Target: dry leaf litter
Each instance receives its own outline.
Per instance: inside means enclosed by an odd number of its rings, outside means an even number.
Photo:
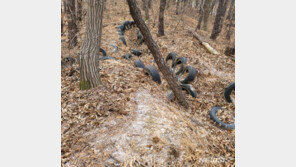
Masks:
[[[170,102],[167,97],[170,91],[169,87],[161,74],[163,83],[159,85],[143,73],[142,69],[134,67],[133,63],[138,57],[133,57],[130,61],[123,59],[122,55],[130,53],[130,49],[136,49],[143,52],[140,58],[146,65],[152,65],[157,68],[145,44],[137,45],[136,40],[136,27],[125,32],[128,47],[124,45],[119,39],[116,27],[126,20],[132,20],[125,0],[113,1],[107,1],[103,22],[103,32],[101,48],[105,49],[108,56],[112,56],[117,59],[100,61],[99,68],[103,85],[93,89],[85,91],[79,90],[79,66],[77,62],[71,66],[63,68],[61,82],[62,89],[61,94],[62,118],[62,166],[153,166],[234,166],[235,160],[235,131],[230,131],[219,128],[209,117],[209,110],[214,106],[221,106],[224,110],[217,113],[218,117],[226,122],[230,122],[234,114],[234,106],[226,102],[223,96],[224,88],[235,79],[235,58],[224,55],[224,49],[235,42],[233,38],[230,42],[226,40],[224,30],[215,42],[209,39],[210,32],[198,31],[221,55],[210,55],[187,30],[197,25],[196,19],[184,14],[184,30],[181,22],[174,32],[174,30],[181,15],[174,15],[175,5],[171,4],[165,12],[165,36],[157,38],[157,19],[153,27],[153,20],[158,13],[158,3],[154,4],[154,16],[150,13],[150,19],[147,24],[164,57],[170,52],[174,51],[180,56],[188,58],[188,65],[194,66],[200,73],[192,84],[198,94],[197,98],[193,98],[189,94],[185,94],[190,106],[190,112],[183,109],[174,102]],[[68,51],[67,31],[62,36],[62,58],[67,56],[76,57],[80,47],[85,27],[85,22],[78,26],[81,30],[78,35],[78,47]],[[111,43],[116,44],[119,52],[112,53]],[[212,27],[213,17],[209,26]]]

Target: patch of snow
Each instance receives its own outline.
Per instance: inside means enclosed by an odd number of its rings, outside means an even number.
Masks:
[[[176,113],[181,113],[173,108],[163,99],[153,97],[147,90],[136,92],[135,98],[130,102],[137,104],[134,111],[124,118],[123,119],[115,118],[104,122],[99,129],[95,130],[88,135],[94,134],[96,135],[95,140],[90,143],[96,149],[97,153],[101,156],[109,155],[107,159],[104,160],[103,164],[121,165],[134,159],[153,160],[153,163],[164,165],[171,160],[171,147],[178,151],[179,157],[174,159],[175,163],[181,163],[182,159],[184,159],[185,152],[184,142],[181,141],[185,138],[190,141],[196,142],[183,132],[190,131],[188,127],[181,116]],[[159,143],[153,143],[153,137],[156,137],[160,139]],[[157,146],[162,149],[155,150]]]

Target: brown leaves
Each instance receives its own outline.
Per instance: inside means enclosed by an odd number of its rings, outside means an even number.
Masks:
[[[148,54],[147,47],[145,44],[137,45],[136,40],[136,28],[127,31],[125,35],[127,40],[128,46],[124,46],[120,40],[117,32],[115,26],[120,24],[126,20],[131,20],[127,5],[120,0],[117,5],[113,5],[107,2],[107,9],[104,15],[104,24],[101,48],[106,50],[108,56],[113,56],[117,60],[107,60],[99,62],[100,73],[103,85],[87,91],[81,91],[79,88],[79,67],[76,62],[73,66],[62,69],[61,94],[62,112],[62,165],[67,162],[69,166],[100,166],[97,161],[100,150],[91,147],[87,144],[93,140],[86,137],[95,135],[95,129],[100,129],[102,124],[108,119],[114,118],[123,119],[128,119],[133,116],[134,109],[131,105],[134,93],[141,89],[147,90],[152,95],[165,99],[165,95],[169,92],[169,88],[165,80],[160,86],[152,81],[151,78],[145,75],[142,70],[134,67],[133,62],[138,57],[133,57],[130,61],[122,59],[121,56],[130,52],[131,48],[143,51],[143,53],[140,59],[147,65],[153,65],[157,68],[152,56]],[[210,108],[217,105],[224,107],[223,113],[218,113],[219,118],[226,121],[231,118],[234,109],[232,104],[226,103],[223,97],[223,90],[229,83],[234,81],[234,76],[235,64],[231,57],[225,56],[223,51],[228,44],[223,38],[219,38],[214,42],[209,39],[210,32],[201,31],[199,32],[217,51],[221,53],[219,56],[209,54],[197,41],[187,34],[186,26],[191,27],[196,27],[197,21],[185,15],[184,14],[185,30],[179,27],[174,31],[176,23],[176,18],[169,9],[165,14],[165,37],[157,38],[157,26],[153,27],[149,27],[153,36],[160,48],[164,57],[170,52],[174,51],[180,56],[184,56],[189,59],[188,63],[200,71],[197,81],[193,83],[193,87],[199,92],[197,98],[192,98],[190,95],[186,94],[188,101],[193,112],[188,116],[181,116],[185,119],[191,117],[198,120],[198,124],[194,123],[186,123],[190,130],[183,132],[193,136],[198,136],[204,139],[207,143],[202,143],[205,141],[184,141],[183,145],[187,145],[188,147],[184,156],[184,163],[188,163],[188,167],[193,164],[201,166],[216,166],[220,164],[208,163],[200,164],[198,158],[206,157],[207,158],[223,156],[227,159],[234,158],[224,163],[225,166],[230,166],[234,164],[235,150],[234,136],[236,135],[234,131],[228,132],[217,127],[209,118],[209,112]],[[161,148],[170,147],[161,136],[152,135],[149,140]],[[80,47],[67,51],[65,42],[62,42],[62,57],[70,56],[74,58]],[[111,53],[112,48],[108,47],[110,43],[115,43],[119,50],[115,53]],[[198,147],[188,143],[195,143],[198,145],[207,144],[211,145],[206,149],[197,149]],[[175,148],[171,150],[173,159],[181,151]],[[167,100],[165,105],[175,106],[175,104]],[[120,127],[113,126],[108,128],[114,128],[120,131]],[[78,38],[78,47],[80,44],[81,40]],[[81,27],[83,31],[84,22]]]

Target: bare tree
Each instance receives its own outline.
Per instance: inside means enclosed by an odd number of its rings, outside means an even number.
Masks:
[[[199,11],[202,0],[196,0],[196,7],[199,13]]]
[[[148,8],[150,9],[152,6],[152,0],[148,0]]]
[[[61,34],[63,34],[63,26],[64,18],[63,5],[63,1],[61,4]]]
[[[226,35],[226,39],[228,39],[228,41],[231,37],[232,36],[235,25],[234,21],[229,21],[228,25],[227,23],[227,28],[228,30]]]
[[[181,15],[180,19],[177,24],[174,30],[175,31],[177,27],[178,27],[180,22],[182,21],[182,26],[183,30],[185,26],[184,20],[184,16],[183,18],[185,10],[190,4],[191,3],[187,3],[183,0],[182,2],[184,3],[181,5]]]
[[[212,0],[211,6],[210,9],[210,15],[214,15],[215,14],[214,9],[215,11],[215,7],[218,1],[216,0]]]
[[[102,22],[103,14],[104,0],[87,0],[87,22],[85,35],[80,52],[79,58],[80,68],[80,86],[82,90],[86,90],[97,86],[102,83],[101,82],[99,73],[99,69],[97,68],[98,62],[98,58],[99,50],[101,42],[102,30]]]
[[[217,36],[218,36],[222,29],[223,23],[223,19],[225,15],[226,11],[227,4],[228,0],[219,0],[219,5],[217,11],[213,28],[210,38],[214,40],[216,40]]]
[[[77,44],[77,37],[76,35],[78,31],[77,29],[76,20],[75,5],[75,1],[73,0],[65,0],[64,3],[65,7],[65,11],[68,25],[68,33],[69,45],[69,49],[70,49],[74,48]]]
[[[205,0],[201,0],[201,2],[199,6],[200,7],[199,12],[199,17],[198,24],[195,30],[196,31],[198,29],[200,29],[202,24],[204,11],[204,4]]]
[[[226,39],[228,39],[228,41],[231,37],[233,33],[235,25],[235,2],[236,1],[232,0],[228,14],[227,18],[226,18],[228,22],[227,26],[228,30],[226,35]]]
[[[148,20],[149,19],[149,15],[148,4],[149,6],[148,2],[149,4],[148,0],[143,0],[144,5],[142,6],[144,6],[145,16],[145,20]]]
[[[192,8],[195,8],[196,6],[196,0],[192,0]]]
[[[138,7],[137,8],[136,0],[127,0],[129,6],[130,12],[131,15],[136,24],[144,38],[149,50],[150,50],[159,69],[168,83],[179,103],[186,108],[188,108],[189,107],[184,95],[181,90],[181,88],[177,83],[177,81],[169,67],[166,64],[162,56],[158,47],[158,46],[153,39],[151,34],[147,26],[141,16],[141,13]]]
[[[167,0],[166,4],[166,8],[167,10],[170,6],[170,0]]]
[[[77,6],[77,20],[80,21],[82,20],[82,0],[77,0],[77,4],[76,2]]]
[[[233,17],[235,14],[234,15],[235,11],[235,0],[232,0],[230,5],[226,19],[231,20],[233,20]]]
[[[160,36],[164,36],[164,12],[166,4],[166,0],[160,0],[159,15],[159,20],[158,33],[159,38]]]
[[[206,31],[207,31],[208,21],[209,16],[210,12],[210,8],[211,6],[212,0],[205,0],[204,5],[203,20],[203,30]]]
[[[176,0],[177,2],[177,4],[175,14],[178,15],[179,6],[180,0]]]

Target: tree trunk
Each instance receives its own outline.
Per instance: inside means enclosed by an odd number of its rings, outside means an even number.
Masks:
[[[182,26],[184,30],[185,23],[184,25],[184,18],[183,18],[185,10],[190,4],[191,3],[185,3],[187,2],[183,0],[183,4],[181,10],[182,8],[181,13],[181,15],[180,20],[177,25],[175,29],[176,29],[180,22],[181,20],[182,22]]]
[[[196,5],[197,3],[196,7],[198,11],[199,14],[200,7],[202,3],[202,0],[196,0]]]
[[[139,9],[136,4],[136,0],[127,0],[130,9],[130,13],[137,26],[140,30],[148,47],[149,51],[150,50],[159,69],[168,83],[179,103],[186,108],[190,107],[189,106],[185,98],[180,86],[177,83],[177,81],[169,67],[166,64],[163,58],[157,45],[153,39],[151,34],[147,26],[143,20],[141,16],[141,13]]]
[[[214,25],[210,39],[211,38],[212,40],[216,40],[217,36],[218,36],[222,29],[223,23],[223,17],[225,16],[227,4],[228,0],[219,0],[219,4],[217,12],[215,19]]]
[[[170,6],[170,0],[167,0],[166,4],[166,8],[167,10]]]
[[[228,14],[226,18],[228,20],[233,20],[233,16],[235,12],[235,0],[232,0],[228,11]]]
[[[144,6],[145,16],[145,20],[148,20],[149,19],[149,15],[148,4],[148,0],[143,0]]]
[[[194,0],[192,0],[192,8],[195,8],[196,6],[196,1]]]
[[[69,48],[70,49],[74,48],[77,44],[77,37],[76,35],[78,30],[77,29],[76,20],[75,5],[75,1],[73,0],[65,0],[65,7],[66,11],[65,11],[68,24],[68,30]]]
[[[77,0],[77,20],[80,21],[82,20],[82,0]]]
[[[203,30],[206,31],[207,31],[208,21],[209,14],[210,12],[210,8],[212,1],[213,0],[205,0],[204,8],[203,17]]]
[[[107,9],[106,4],[107,6],[107,0],[104,0],[104,3],[103,10],[106,10]]]
[[[226,39],[230,40],[231,37],[235,29],[235,5],[234,0],[233,0],[231,5],[232,5],[229,12],[228,11],[228,16],[226,17],[230,17],[228,19],[229,24],[228,25],[228,30],[226,35]]]
[[[99,73],[99,69],[97,67],[98,63],[99,47],[100,49],[102,30],[102,22],[103,14],[104,0],[88,0],[87,3],[88,4],[87,9],[87,22],[85,35],[80,52],[80,56],[79,60],[80,66],[80,86],[82,90],[86,90],[97,86],[102,83],[101,82]]]
[[[210,15],[212,15],[214,14],[214,9],[217,2],[217,0],[212,0],[212,2],[210,8],[210,13],[209,11]]]
[[[64,32],[64,28],[65,16],[65,0],[63,0],[61,3],[61,34],[62,36]]]
[[[148,0],[148,8],[150,9],[152,6],[152,0]]]
[[[63,29],[64,15],[63,10],[63,6],[61,3],[61,36],[63,33]]]
[[[146,11],[145,10],[145,0],[142,0],[142,10]]]
[[[228,30],[226,35],[226,39],[230,40],[231,37],[234,31],[235,27],[235,25],[234,20],[230,20],[228,21],[229,23],[227,25]]]
[[[200,44],[201,44],[212,54],[219,55],[219,53],[212,47],[210,45],[206,40],[205,42],[205,39],[196,32],[190,29],[189,30],[189,31],[195,38],[199,40]]]
[[[229,40],[230,40],[231,37],[233,33],[233,30],[235,26],[233,22],[234,21],[230,21],[230,23],[228,25],[228,30],[226,35],[226,39]]]
[[[175,14],[178,15],[178,12],[180,0],[177,0],[177,4]]]
[[[202,21],[203,21],[204,7],[204,1],[206,0],[202,0],[200,5],[199,16],[198,24],[195,30],[196,32],[196,30],[201,28]]]
[[[166,0],[160,0],[159,15],[159,20],[158,33],[159,38],[160,36],[164,36],[164,12],[166,4]]]

